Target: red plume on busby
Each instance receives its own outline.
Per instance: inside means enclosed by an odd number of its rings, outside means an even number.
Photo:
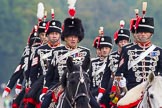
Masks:
[[[76,13],[75,7],[76,1],[77,0],[68,0],[69,7],[67,8],[69,8],[68,12],[71,17],[74,17]]]
[[[40,43],[41,45],[41,40],[39,36],[38,35],[38,27],[39,26],[35,25],[34,28],[33,28],[31,33],[30,34],[28,38],[28,44],[30,47],[35,43]]]
[[[135,33],[135,24],[137,19],[136,18],[132,18],[130,21],[130,31],[133,33]]]
[[[145,17],[146,13],[147,6],[147,2],[143,2],[142,9],[142,15],[143,13],[142,17],[138,17],[136,21],[135,28],[137,33],[142,32],[147,32],[154,33],[154,21],[153,17]]]
[[[120,23],[120,29],[114,33],[114,40],[117,45],[119,41],[122,40],[128,40],[129,42],[130,36],[130,31],[128,29],[124,29],[125,22],[123,21],[125,20],[121,20]]]
[[[51,9],[51,15],[53,21],[55,16],[54,10],[55,9]]]
[[[82,21],[78,18],[76,18],[74,17],[76,12],[75,7],[76,0],[68,0],[69,8],[68,12],[69,12],[70,17],[65,19],[64,22],[64,29],[61,36],[61,38],[64,42],[64,38],[69,36],[72,35],[78,36],[79,39],[79,43],[84,37],[84,29],[82,23]]]
[[[54,9],[51,9],[51,14],[52,20],[47,22],[46,29],[45,31],[47,36],[49,34],[52,32],[57,32],[61,34],[62,32],[62,26],[60,21],[54,19],[55,16]]]
[[[135,33],[136,26],[135,28],[136,21],[139,17],[139,9],[134,9],[135,15],[136,17],[131,19],[130,22],[130,29],[131,33]]]
[[[118,29],[114,34],[114,40],[115,42],[118,38]]]
[[[101,26],[98,31],[99,35],[94,39],[92,47],[93,46],[95,48],[99,48],[99,45],[101,36],[105,35],[104,34],[104,27]]]

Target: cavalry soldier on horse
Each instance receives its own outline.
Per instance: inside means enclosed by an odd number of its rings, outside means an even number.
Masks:
[[[154,31],[154,18],[152,17],[147,17],[145,16],[146,10],[146,1],[143,5],[143,13],[142,17],[138,17],[135,24],[135,31],[138,39],[138,43],[126,49],[126,50],[122,58],[121,59],[118,70],[116,74],[116,76],[121,76],[121,73],[123,73],[127,81],[127,86],[128,90],[147,80],[147,77],[149,73],[154,72],[155,75],[158,75],[162,73],[162,64],[161,59],[162,61],[162,54],[161,56],[162,50],[162,49],[151,42],[151,37],[153,37]]]
[[[118,50],[113,52],[108,56],[107,63],[105,68],[105,72],[102,79],[100,88],[99,89],[99,93],[98,98],[101,98],[103,96],[103,92],[105,96],[103,98],[106,104],[106,107],[110,107],[112,105],[109,105],[110,98],[108,97],[110,92],[111,86],[115,86],[113,85],[114,81],[114,75],[117,70],[119,62],[120,56],[121,51],[123,46],[129,43],[130,38],[130,34],[129,30],[125,29],[124,30],[124,25],[125,23],[122,19],[120,22],[120,29],[115,32],[114,35],[114,40],[115,42],[118,46]],[[114,98],[113,96],[112,98]]]
[[[90,69],[89,74],[91,81],[91,91],[94,97],[96,97],[98,94],[98,87],[100,86],[101,80],[103,76],[105,67],[106,67],[106,63],[107,57],[111,51],[112,46],[112,42],[110,37],[106,36],[103,35],[105,34],[98,34],[100,35],[96,38],[95,42],[96,40],[96,44],[95,46],[99,49],[101,54],[100,53],[100,57],[98,57],[91,59],[91,65]]]
[[[44,31],[46,32],[46,37],[47,35],[48,40],[47,44],[45,44],[41,46],[36,49],[35,54],[33,58],[31,66],[30,75],[29,77],[31,81],[31,88],[29,92],[28,94],[27,92],[27,99],[31,101],[28,102],[28,105],[32,105],[30,107],[37,105],[40,105],[39,98],[40,93],[42,88],[43,88],[43,83],[45,82],[44,75],[45,77],[47,70],[48,72],[48,66],[51,60],[52,52],[52,50],[61,45],[60,40],[62,29],[61,22],[57,20],[54,20],[53,12],[54,12],[52,8],[51,14],[53,17],[51,21],[48,21],[45,27]],[[45,23],[44,21],[43,25]]]

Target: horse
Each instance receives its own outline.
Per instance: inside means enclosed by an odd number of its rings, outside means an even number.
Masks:
[[[161,93],[162,89],[162,76],[155,76],[152,72],[149,76],[148,82],[144,93],[143,96],[143,98],[139,103],[137,107],[138,108],[162,108],[162,91]]]
[[[136,106],[136,108],[162,108],[162,104],[161,99],[162,101],[162,91],[161,93],[162,87],[162,77],[160,76],[155,76],[154,73],[151,72],[148,76],[148,79],[144,82],[143,82],[140,84],[129,90],[124,97],[119,100],[117,104],[118,108],[132,108]]]
[[[61,81],[62,85],[64,89],[64,92],[60,98],[58,103],[57,108],[91,108],[90,103],[89,105],[90,99],[90,95],[89,91],[90,87],[90,79],[87,72],[85,72],[89,69],[90,61],[91,60],[86,60],[84,61],[82,66],[80,65],[76,65],[72,62],[72,58],[69,57],[67,60],[67,70],[63,75]]]

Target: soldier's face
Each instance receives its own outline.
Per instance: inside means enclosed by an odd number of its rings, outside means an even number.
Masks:
[[[118,44],[119,47],[121,48],[127,44],[128,44],[128,40],[123,39],[125,40],[120,40]]]
[[[132,34],[135,42],[138,42],[138,38],[137,35],[139,34],[136,33],[134,33]]]
[[[48,39],[51,43],[55,43],[59,41],[60,41],[60,33],[56,32],[52,32],[48,35]]]
[[[48,42],[48,38],[46,37],[46,33],[43,32],[39,34],[40,40],[41,38],[42,43],[47,43]]]
[[[138,34],[137,32],[138,41],[141,42],[145,43],[146,42],[150,41],[152,34],[153,33],[147,32],[139,32]]]
[[[107,57],[111,51],[111,48],[107,47],[103,47],[102,49],[101,47],[101,56],[103,57]]]
[[[77,36],[73,35],[69,36],[64,38],[66,39],[64,39],[66,43],[66,46],[72,48],[72,49],[76,48],[79,41],[79,38]]]
[[[98,58],[99,57],[101,56],[101,51],[98,47],[96,50],[96,54]]]

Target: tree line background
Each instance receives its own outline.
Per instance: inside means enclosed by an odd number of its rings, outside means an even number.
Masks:
[[[37,16],[36,18],[37,10],[37,5],[39,2],[43,2],[46,10],[48,11],[47,20],[51,19],[50,11],[51,7],[55,9],[55,19],[63,22],[65,18],[69,17],[67,10],[68,10],[67,0],[0,0],[0,84],[3,82],[7,83],[7,82],[14,71],[16,67],[20,61],[21,55],[25,46],[26,46],[28,36],[31,31],[34,24],[37,24]],[[98,35],[98,30],[100,26],[103,26],[105,35],[111,36],[113,39],[113,35],[116,30],[119,29],[119,23],[122,18],[126,22],[125,28],[129,28],[129,22],[131,18],[135,17],[134,9],[136,8],[140,9],[140,14],[141,16],[142,4],[143,0],[77,0],[76,7],[76,17],[78,17],[82,20],[85,31],[85,36],[84,40],[79,45],[85,46],[91,49],[91,53],[93,58],[95,55],[95,50],[92,46],[93,39]],[[162,47],[161,39],[162,40],[161,34],[162,34],[161,27],[162,29],[162,15],[161,11],[162,1],[160,0],[145,0],[148,4],[146,16],[153,16],[155,21],[155,33],[152,39],[155,44]]]

